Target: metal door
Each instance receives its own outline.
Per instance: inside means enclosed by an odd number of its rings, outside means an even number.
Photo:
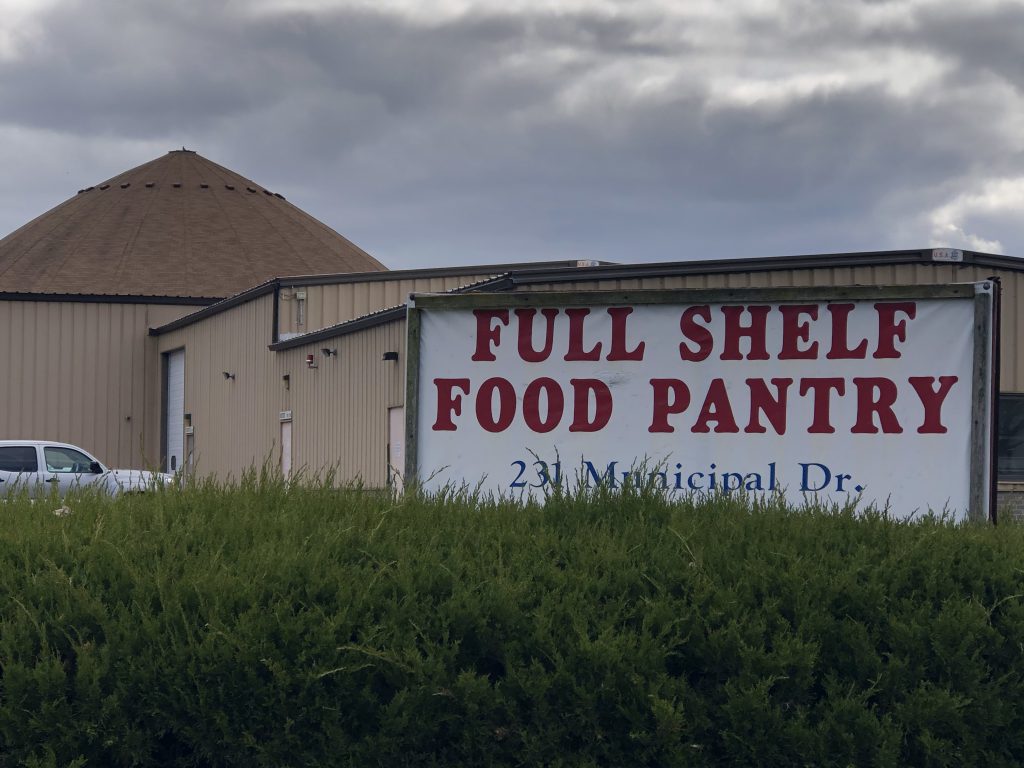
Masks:
[[[184,412],[185,352],[183,349],[166,354],[165,359],[166,382],[164,408],[165,441],[164,450],[164,472],[173,473],[182,467],[184,452]]]

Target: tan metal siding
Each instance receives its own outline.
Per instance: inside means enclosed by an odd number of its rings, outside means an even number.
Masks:
[[[388,279],[359,282],[347,282],[325,285],[293,286],[281,289],[278,332],[282,334],[311,332],[353,319],[360,316],[405,303],[411,292],[439,292],[448,291],[476,283],[494,276],[491,272],[478,275],[446,276]],[[297,302],[293,295],[297,290],[306,292],[303,325],[298,324]]]
[[[162,337],[151,349],[150,378],[159,382],[159,353],[184,346],[186,361],[186,411],[192,414],[195,431],[195,447],[199,473],[238,476],[246,467],[268,460],[276,467],[280,460],[280,411],[292,410],[292,460],[294,469],[315,473],[334,467],[339,482],[360,479],[369,486],[382,486],[386,482],[387,409],[404,403],[405,324],[402,320],[277,353],[269,351],[274,297],[269,294]],[[529,290],[582,290],[783,286],[822,286],[848,284],[901,284],[975,281],[990,277],[994,270],[943,264],[920,264],[881,267],[825,268],[531,285]],[[376,293],[349,284],[306,287],[310,307],[320,301],[316,323],[333,324],[370,308],[372,301],[389,305],[400,303],[411,291],[448,290],[470,278],[380,281]],[[996,272],[1004,288],[1002,388],[1006,391],[1024,391],[1024,362],[1013,353],[1023,332],[1024,315],[1017,306],[1023,277],[1015,272]],[[382,362],[381,355],[389,350],[400,353],[399,363]],[[307,368],[305,355],[313,354],[318,368]],[[155,404],[150,423],[159,424],[159,403]],[[321,348],[337,348],[337,356],[324,357]],[[26,374],[17,386],[28,386],[34,376]],[[225,380],[222,371],[234,372],[236,380]],[[283,375],[290,375],[290,389],[284,389]]]
[[[291,373],[293,464],[308,471],[333,468],[339,481],[359,480],[371,487],[383,487],[387,479],[387,409],[403,403],[405,380],[405,321],[400,320],[334,339],[329,345],[338,349],[337,357],[324,358],[319,350],[325,344],[314,344],[277,353],[278,371]],[[382,354],[388,351],[398,351],[399,362],[382,361]],[[305,362],[307,354],[315,354],[319,368],[308,369]]]
[[[599,280],[545,283],[522,286],[518,290],[535,291],[615,290],[655,287],[667,289],[812,286],[851,285],[896,285],[971,282],[994,276],[1000,278],[1002,285],[1001,390],[1007,392],[1024,392],[1024,356],[1017,353],[1020,341],[1024,336],[1024,313],[1018,303],[1024,299],[1022,288],[1024,274],[976,266],[941,263],[919,263],[913,264],[743,272],[716,273],[650,278],[639,280]]]
[[[273,295],[267,295],[195,324],[159,337],[159,353],[185,348],[185,412],[192,415],[195,466],[199,475],[238,476],[247,468],[268,462],[276,468],[280,465],[280,411],[292,410],[292,471],[318,472],[335,467],[339,482],[360,479],[369,486],[383,486],[386,481],[387,407],[402,404],[404,393],[404,320],[281,352],[268,350],[273,317]],[[399,351],[399,363],[384,362],[380,359],[385,351]],[[310,369],[306,364],[307,354],[313,354],[318,368]],[[320,350],[337,348],[337,356],[325,357]],[[234,380],[224,379],[223,371],[236,374]],[[151,416],[159,424],[160,405]],[[283,375],[291,376],[286,390]]]
[[[274,296],[268,294],[196,323],[158,337],[158,352],[162,354],[180,348],[185,349],[185,412],[191,414],[194,431],[194,459],[198,473],[237,477],[243,469],[268,459],[276,434],[266,414],[273,410],[275,428],[277,411],[287,408],[282,399],[283,387],[279,377],[274,382],[273,354],[267,348],[272,330]],[[159,423],[163,404],[159,402],[150,417],[154,423]],[[223,372],[235,374],[235,380],[224,379]]]
[[[158,429],[147,424],[148,404],[158,391],[151,385],[154,360],[147,356],[148,328],[172,321],[195,310],[194,306],[32,301],[0,301],[0,361],[0,439],[47,439],[78,444],[111,466],[131,468],[149,466],[148,460],[157,449]]]

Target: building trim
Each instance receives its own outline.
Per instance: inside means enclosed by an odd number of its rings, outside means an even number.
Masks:
[[[520,286],[545,283],[644,279],[680,276],[827,268],[831,269],[912,264],[967,267],[981,266],[1024,273],[1024,259],[969,251],[960,251],[961,261],[938,261],[933,258],[933,249],[929,249],[818,254],[791,256],[625,264],[602,263],[595,266],[579,266],[577,261],[546,262],[527,264],[502,264],[330,275],[295,276],[276,278],[172,322],[149,330],[155,336],[179,329],[271,292],[277,292],[283,287],[293,287],[493,273],[494,277],[456,289],[452,293],[513,290]],[[313,333],[333,333],[352,320]]]
[[[541,271],[548,270],[556,271],[589,269],[595,264],[612,266],[611,262],[582,262],[575,260],[558,260],[560,261],[503,263],[431,268],[421,268],[372,272],[346,273],[319,275],[290,276],[278,278],[280,287],[295,287],[366,282],[376,282],[437,277],[453,277],[486,274],[496,275],[519,270]]]
[[[933,249],[914,250],[863,252],[772,257],[648,263],[625,265],[615,264],[565,270],[520,270],[510,273],[511,287],[550,282],[620,280],[765,271],[850,268],[870,266],[891,266],[905,264],[966,267],[982,266],[1024,273],[1024,259],[1013,257],[967,251],[962,251],[962,261],[940,261],[933,258]]]
[[[489,274],[500,275],[508,272],[509,268],[532,268],[541,273],[549,269],[556,272],[572,269],[580,270],[590,268],[575,266],[575,261],[533,263],[459,266],[455,267],[414,269],[379,272],[341,273],[340,274],[278,277],[225,299],[204,300],[205,308],[161,326],[149,330],[150,335],[157,336],[182,328],[272,292],[277,296],[282,288],[355,283],[452,276]],[[273,338],[277,342],[276,325]]]
[[[364,316],[299,336],[269,344],[267,348],[274,352],[282,351],[342,336],[405,318],[407,308],[405,304]]]
[[[279,315],[280,311],[280,286],[275,284],[273,292],[274,295],[272,313],[272,320],[271,337],[272,343],[276,343],[280,340],[279,335],[280,319]]]
[[[281,340],[275,334],[272,344],[267,347],[275,352],[333,338],[349,333],[387,323],[402,318],[409,305],[404,304],[330,326],[319,330]],[[507,274],[499,276],[458,288],[448,292],[453,295],[473,293],[483,291],[502,291],[512,286]]]
[[[521,307],[568,306],[626,306],[678,304],[716,304],[734,302],[786,302],[806,300],[830,301],[845,300],[859,301],[908,299],[921,300],[954,298],[975,299],[978,294],[977,283],[959,283],[955,284],[830,286],[794,287],[661,289],[548,291],[511,293],[422,293],[413,295],[411,302],[415,307],[436,310],[505,309]]]
[[[205,306],[213,305],[220,301],[220,298],[129,295],[41,293],[17,292],[0,292],[0,301],[50,302],[73,303],[143,304],[162,305]]]
[[[274,293],[278,290],[277,278],[211,305],[166,324],[149,330],[149,336],[159,336],[190,325],[267,294]]]

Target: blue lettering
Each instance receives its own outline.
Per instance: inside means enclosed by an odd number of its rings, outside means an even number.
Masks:
[[[722,474],[722,490],[727,493],[734,490],[740,490],[743,486],[743,477],[741,473],[727,472]]]
[[[807,463],[800,463],[801,471],[801,477],[800,490],[816,492],[825,489],[829,484],[832,477],[832,473],[825,465],[813,462]],[[812,478],[817,481],[812,487]]]
[[[610,461],[603,477],[594,466],[591,461],[585,459],[584,463],[586,484],[589,488],[592,479],[596,485],[606,485],[611,488],[618,487],[616,476],[615,477],[617,461]]]

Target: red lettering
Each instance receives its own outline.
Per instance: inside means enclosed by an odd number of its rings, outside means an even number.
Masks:
[[[569,428],[569,432],[597,432],[606,426],[612,415],[613,403],[611,392],[609,388],[604,382],[597,379],[570,379],[574,392],[574,419]],[[593,420],[589,419],[590,393],[594,393],[595,411]]]
[[[569,319],[569,328],[568,351],[564,357],[564,361],[596,361],[600,359],[602,344],[598,341],[593,348],[587,351],[583,350],[584,336],[584,319],[591,313],[589,308],[569,308],[564,311]]]
[[[683,413],[690,403],[690,393],[685,383],[677,379],[649,379],[653,390],[653,409],[652,422],[647,431],[654,433],[670,433],[675,431],[674,427],[669,424],[668,415]]]
[[[934,389],[935,377],[909,377],[908,381],[914,389],[920,400],[924,409],[924,420],[916,432],[924,434],[936,434],[947,433],[947,428],[941,423],[941,410],[945,399],[952,387],[957,381],[959,377],[950,375],[938,377],[939,387]]]
[[[500,326],[492,326],[492,321],[496,319],[506,326],[509,324],[509,314],[507,309],[478,309],[473,311],[476,318],[476,348],[471,360],[476,361],[494,362],[496,358],[491,349],[491,345],[497,346],[500,342]]]
[[[433,380],[437,391],[437,417],[432,427],[432,431],[455,431],[457,428],[452,419],[452,413],[461,417],[462,409],[462,396],[455,393],[456,389],[462,390],[463,394],[468,395],[470,390],[470,380],[466,378],[437,378]]]
[[[680,359],[688,361],[703,361],[709,356],[713,348],[713,338],[711,332],[704,326],[699,325],[695,322],[695,318],[700,318],[706,323],[711,323],[711,310],[709,305],[691,306],[683,312],[680,321],[680,328],[685,338],[697,344],[697,350],[691,350],[684,342],[679,345]]]
[[[799,394],[803,397],[809,392],[813,392],[812,423],[808,429],[808,433],[834,433],[835,430],[830,421],[830,402],[831,392],[835,391],[841,396],[845,394],[845,382],[843,378],[802,378],[800,382]]]
[[[878,345],[872,357],[879,359],[893,359],[901,356],[894,346],[897,339],[903,343],[906,339],[906,320],[902,319],[896,322],[895,317],[897,312],[902,312],[912,321],[916,316],[916,304],[912,302],[891,302],[889,303],[879,303],[874,305],[878,318]]]
[[[862,434],[873,434],[879,431],[874,422],[874,415],[877,414],[882,433],[899,433],[903,431],[892,408],[898,393],[896,384],[891,380],[879,377],[856,377],[852,379],[857,389],[857,420],[850,432]]]
[[[805,315],[811,320],[818,320],[818,305],[783,305],[779,308],[782,315],[782,347],[778,356],[779,360],[798,359],[816,359],[818,355],[818,342],[813,342],[806,348],[800,348],[800,342],[808,342],[810,333],[810,322],[806,320],[801,322],[801,315]]]
[[[526,388],[523,398],[523,417],[528,427],[533,431],[539,433],[547,433],[554,429],[561,420],[564,409],[564,397],[560,386],[554,379],[543,377],[531,382]],[[547,419],[542,419],[540,415],[540,395],[542,391],[546,394]]]
[[[522,360],[533,363],[542,362],[550,356],[553,347],[555,320],[558,314],[558,309],[552,308],[541,309],[541,314],[547,319],[544,347],[539,352],[533,348],[533,320],[537,313],[537,309],[516,309],[515,313],[518,320],[518,352]]]
[[[706,433],[710,431],[708,424],[712,421],[716,422],[715,433],[735,433],[740,431],[735,421],[724,380],[719,377],[711,380],[706,397],[692,431],[698,433]]]
[[[754,305],[745,308],[741,306],[722,306],[722,312],[725,318],[725,331],[724,348],[720,358],[724,360],[743,360],[740,350],[740,338],[747,337],[750,341],[749,352],[745,358],[749,360],[768,360],[769,356],[766,346],[766,323],[771,307],[763,305]],[[745,326],[740,323],[741,316],[745,309],[751,316],[750,325]]]
[[[832,316],[832,333],[831,346],[826,359],[865,359],[868,346],[867,339],[863,339],[853,350],[848,345],[848,322],[850,313],[854,310],[855,304],[828,304],[827,308]]]
[[[764,415],[771,424],[777,434],[782,435],[786,432],[786,422],[787,394],[789,386],[794,382],[792,378],[772,378],[771,383],[776,387],[776,393],[773,397],[769,390],[767,383],[762,379],[745,379],[750,391],[750,415],[748,424],[744,431],[748,433],[765,433],[766,429],[760,422],[760,414]]]
[[[609,351],[606,357],[607,361],[620,361],[643,360],[645,346],[645,342],[640,341],[632,351],[627,351],[626,346],[627,317],[634,311],[632,307],[608,308],[607,312],[611,317],[612,338]]]
[[[482,428],[489,432],[502,432],[510,426],[515,415],[516,407],[516,396],[513,386],[508,380],[498,377],[492,377],[483,382],[477,394],[476,401],[476,413],[477,419]],[[493,411],[493,396],[496,391],[498,395],[498,415],[494,418]]]

